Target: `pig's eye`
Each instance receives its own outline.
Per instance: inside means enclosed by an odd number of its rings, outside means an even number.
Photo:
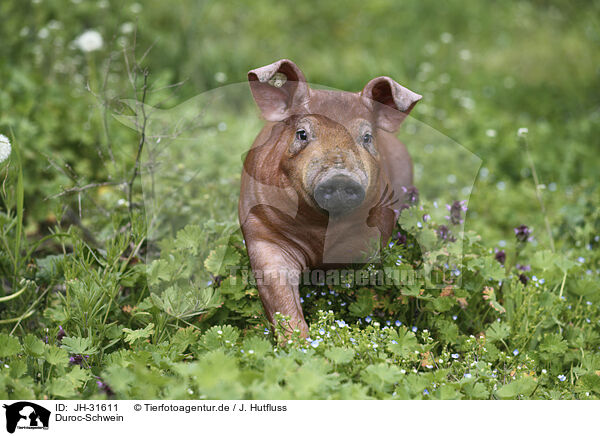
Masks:
[[[372,144],[373,140],[372,134],[368,133],[365,133],[361,139],[362,139],[362,144],[366,146]]]
[[[308,136],[306,131],[304,129],[300,129],[296,131],[296,139],[300,140],[298,141],[303,141],[303,142],[308,140]]]

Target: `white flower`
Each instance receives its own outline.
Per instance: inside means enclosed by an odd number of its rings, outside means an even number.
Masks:
[[[227,80],[227,76],[226,73],[222,72],[216,72],[214,76],[215,81],[216,81],[219,83],[223,83]]]
[[[461,59],[466,61],[471,59],[471,53],[469,50],[465,49],[464,49],[459,52],[459,56]]]
[[[103,41],[102,37],[98,31],[92,30],[87,30],[78,37],[76,39],[74,42],[77,47],[81,50],[85,52],[90,52],[95,51],[101,49],[103,45]]]
[[[522,127],[518,129],[518,136],[521,137],[525,137],[528,133],[528,128]]]
[[[1,134],[0,135],[0,163],[6,160],[9,156],[11,152],[11,145],[9,139],[5,136]]]
[[[120,27],[120,32],[124,34],[128,34],[133,32],[135,28],[135,26],[133,23],[129,22],[124,22]]]
[[[441,34],[440,38],[443,44],[449,44],[453,39],[453,35],[447,32],[445,32]]]

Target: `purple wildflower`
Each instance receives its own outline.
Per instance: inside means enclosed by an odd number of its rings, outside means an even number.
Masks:
[[[522,225],[514,229],[516,238],[520,242],[526,242],[531,233],[531,231],[526,225]]]
[[[500,264],[504,265],[506,260],[506,254],[504,250],[497,250],[495,256],[495,260],[499,262]]]
[[[529,278],[524,274],[520,274],[519,277],[519,279],[523,285],[527,285],[527,283],[529,280]]]
[[[56,337],[57,341],[60,343],[65,336],[67,336],[65,331],[64,330],[62,326],[59,326],[59,330]]]
[[[115,394],[114,393],[110,387],[99,377],[95,377],[97,378],[97,384],[98,388],[109,396],[113,396]]]
[[[451,234],[450,230],[447,226],[443,225],[440,225],[437,230],[437,232],[438,238],[444,241],[449,241],[451,242],[455,240],[455,239]]]
[[[396,240],[396,244],[401,245],[405,245],[407,241],[407,239],[406,235],[405,235],[400,232],[398,232],[396,236],[392,239],[395,239]]]
[[[417,204],[419,200],[419,192],[417,188],[413,186],[412,186],[408,188],[403,187],[403,189],[406,195],[405,196],[405,197],[409,204],[412,205]]]
[[[446,217],[454,226],[463,222],[463,218],[462,213],[467,211],[467,207],[463,205],[467,202],[464,200],[462,201],[456,201],[451,205],[446,205],[447,209],[450,211],[450,215]]]
[[[529,271],[531,270],[531,266],[530,265],[526,265],[516,264],[516,269],[520,270],[521,271]]]
[[[78,365],[82,366],[82,365],[85,360],[86,362],[89,357],[89,355],[84,356],[80,354],[76,354],[76,355],[71,356],[69,360],[71,365]]]

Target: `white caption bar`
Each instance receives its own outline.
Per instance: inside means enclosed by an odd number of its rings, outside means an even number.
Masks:
[[[390,435],[402,435],[407,433],[432,435],[505,434],[577,434],[585,430],[599,431],[595,422],[599,402],[591,401],[336,401],[160,401],[156,400],[98,401],[20,401],[0,400],[5,409],[0,411],[0,434],[28,435],[37,433],[32,430],[45,430],[42,435],[120,435],[132,432],[142,435],[194,434],[299,435],[374,435],[383,430]]]

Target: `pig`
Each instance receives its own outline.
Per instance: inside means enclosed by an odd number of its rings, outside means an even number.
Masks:
[[[375,245],[379,248],[389,240],[407,192],[413,185],[412,162],[407,150],[394,133],[422,96],[383,76],[371,79],[359,93],[310,88],[304,75],[293,61],[282,59],[272,64],[249,71],[248,77],[251,93],[265,123],[244,160],[238,209],[241,228],[261,300],[269,322],[273,324],[276,312],[289,317],[288,333],[297,328],[303,337],[308,336],[308,326],[304,317],[299,294],[299,282],[303,272],[318,268],[326,270],[369,260]]]

